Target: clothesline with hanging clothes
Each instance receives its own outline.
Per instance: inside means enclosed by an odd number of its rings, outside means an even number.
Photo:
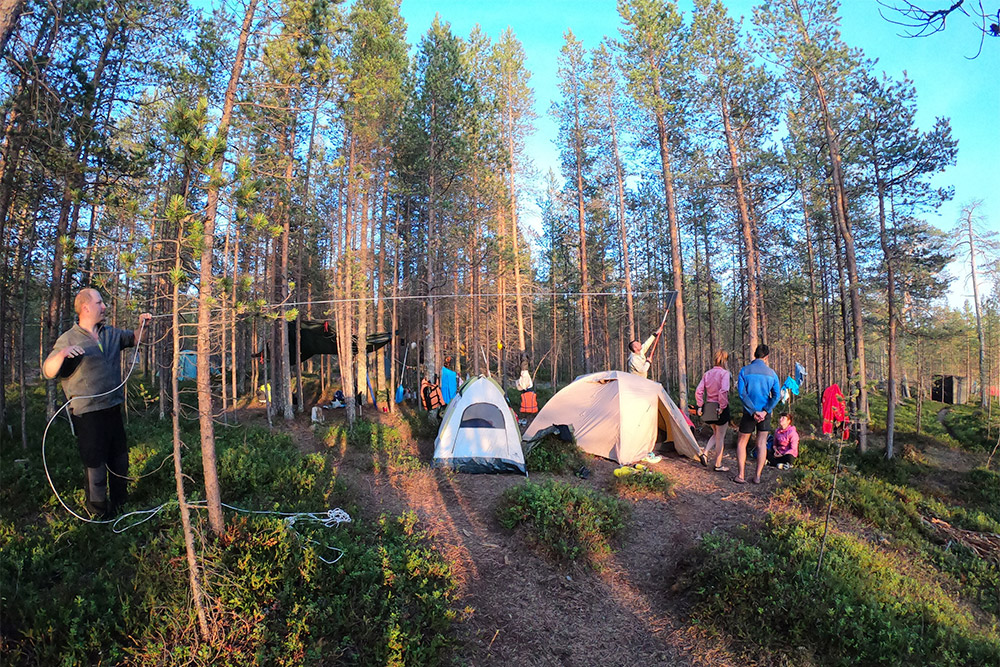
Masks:
[[[517,296],[517,292],[504,292],[502,293],[483,293],[479,294],[459,293],[416,295],[405,295],[374,297],[356,297],[339,299],[268,303],[256,306],[254,310],[260,310],[297,307],[302,306],[331,305],[347,303],[374,303],[380,301],[416,301],[479,297],[480,298],[513,298]],[[625,292],[534,292],[528,293],[522,292],[521,298],[581,297],[586,296],[591,297],[608,296],[625,298]],[[657,290],[653,291],[632,292],[633,297],[652,296],[663,296],[672,294],[674,290]],[[197,309],[180,311],[181,314],[197,314]],[[170,317],[171,313],[153,315],[154,319],[159,318]],[[223,308],[213,308],[210,312],[219,312]],[[225,310],[232,310],[231,306]]]

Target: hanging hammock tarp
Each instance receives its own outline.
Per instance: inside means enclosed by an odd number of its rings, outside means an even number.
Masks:
[[[335,323],[330,321],[301,320],[302,342],[299,351],[299,360],[304,361],[317,354],[337,355],[339,351],[335,327]],[[387,345],[392,340],[391,332],[381,332],[366,336],[366,352],[371,353]],[[296,323],[292,321],[288,323],[290,357],[295,364],[294,353],[296,347]],[[357,337],[352,338],[352,354],[358,353]]]

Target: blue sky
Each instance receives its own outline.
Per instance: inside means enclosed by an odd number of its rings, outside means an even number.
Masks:
[[[936,179],[935,186],[954,185],[955,197],[927,220],[945,230],[955,227],[962,205],[975,198],[985,201],[982,210],[991,229],[1000,229],[1000,87],[997,83],[1000,66],[1000,38],[987,39],[978,58],[970,59],[979,49],[978,33],[966,17],[955,16],[944,33],[912,40],[899,36],[901,28],[882,20],[875,0],[844,0],[842,4],[842,38],[851,46],[861,48],[868,58],[878,58],[878,68],[899,79],[905,71],[913,81],[918,93],[918,123],[927,130],[938,116],[949,117],[959,145],[958,163]],[[547,112],[557,93],[556,77],[557,59],[565,31],[570,28],[588,49],[597,46],[605,36],[617,37],[620,21],[614,0],[496,0],[491,2],[451,0],[402,0],[401,11],[408,24],[408,42],[416,44],[437,13],[451,24],[454,34],[466,37],[477,23],[494,39],[509,25],[524,45],[536,97],[537,131],[527,147],[538,171],[543,174],[551,167],[558,172],[558,154],[555,146],[556,126]],[[733,0],[726,3],[734,16],[744,15],[748,26],[755,1]],[[954,283],[950,301],[958,306],[966,290],[962,279]],[[691,0],[681,0],[680,7],[688,15]],[[940,0],[925,0],[928,5],[943,4]],[[961,276],[961,267],[953,266],[952,273]]]

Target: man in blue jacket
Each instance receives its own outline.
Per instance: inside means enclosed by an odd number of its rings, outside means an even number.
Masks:
[[[769,348],[766,344],[759,344],[755,351],[753,363],[743,367],[738,374],[737,387],[744,411],[739,427],[739,438],[737,444],[737,475],[732,481],[741,484],[747,483],[744,474],[746,460],[746,447],[752,433],[756,432],[757,463],[755,476],[753,482],[759,485],[766,460],[766,443],[768,433],[771,429],[771,413],[780,399],[780,387],[777,375],[767,364]]]

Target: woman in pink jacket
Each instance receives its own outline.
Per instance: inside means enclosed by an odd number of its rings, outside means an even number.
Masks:
[[[729,352],[720,349],[715,352],[714,360],[715,366],[705,373],[697,387],[695,396],[699,415],[703,416],[703,422],[712,426],[713,434],[706,445],[705,454],[702,458],[702,464],[708,465],[707,460],[708,452],[715,448],[714,470],[718,472],[727,472],[728,468],[722,465],[727,428],[731,419],[728,399],[728,395],[731,384],[731,375],[727,367]],[[704,412],[706,403],[717,403],[717,413],[714,419],[704,419]]]

